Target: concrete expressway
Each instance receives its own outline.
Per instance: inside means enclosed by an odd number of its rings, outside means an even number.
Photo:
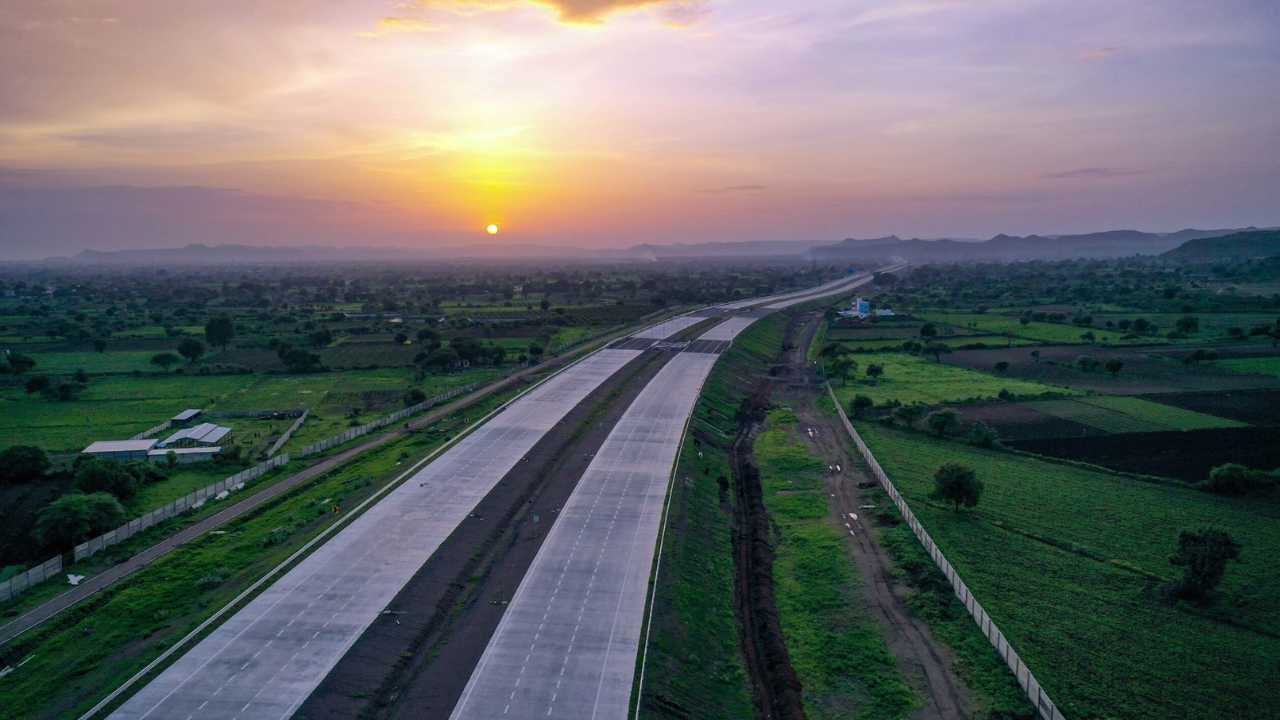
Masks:
[[[513,598],[451,716],[451,720],[566,718],[573,720],[627,719],[648,587],[666,493],[686,423],[719,353],[753,322],[775,310],[829,294],[844,292],[870,280],[864,275],[814,293],[797,294],[727,320],[707,331],[659,371],[626,411],[586,470]]]
[[[637,348],[619,349],[617,343],[582,360],[526,394],[369,509],[168,667],[110,715],[111,720],[280,720],[290,717],[354,642],[473,508],[556,423],[603,381],[641,353],[651,343],[639,342]],[[608,567],[621,566],[631,583],[646,584],[654,543],[639,528],[655,527],[680,430],[671,431],[669,419],[686,417],[716,356],[687,353],[673,360],[632,405],[639,409],[628,424],[642,429],[631,439],[658,453],[656,464],[645,473],[662,479],[652,489],[628,482],[618,500],[630,508],[640,493],[658,492],[657,506],[645,499],[646,519],[630,533],[639,570],[630,569],[631,561],[617,558],[606,535],[610,556],[600,558]],[[652,327],[631,341],[663,339],[706,318],[707,310]],[[635,640],[620,643],[616,671],[635,662]],[[626,614],[623,625],[638,627],[639,615]],[[612,450],[621,463],[632,446]],[[830,292],[839,292],[851,285],[852,277]],[[663,418],[662,428],[643,429]],[[579,488],[574,497],[593,491]],[[504,620],[503,628],[517,626]]]

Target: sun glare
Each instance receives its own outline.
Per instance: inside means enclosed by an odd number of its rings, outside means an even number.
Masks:
[[[492,235],[496,235],[498,231],[498,226],[495,224],[491,224],[487,226],[487,230],[488,234]]]

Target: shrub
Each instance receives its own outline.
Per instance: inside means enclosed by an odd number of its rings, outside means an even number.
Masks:
[[[18,445],[7,448],[0,452],[0,482],[15,483],[23,483],[37,481],[47,473],[51,466],[48,456],[43,449],[33,446]]]
[[[124,523],[125,513],[119,502],[106,492],[96,492],[90,494],[72,493],[56,500],[41,510],[38,516],[35,531],[36,540],[47,548],[64,550]]]

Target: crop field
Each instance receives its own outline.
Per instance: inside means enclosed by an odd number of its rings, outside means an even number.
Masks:
[[[416,355],[425,349],[418,344],[401,345],[388,341],[381,343],[345,342],[319,351],[322,363],[327,367],[337,369],[364,367],[372,365],[380,367],[400,367],[411,366]]]
[[[872,384],[862,380],[843,385],[837,380],[833,385],[842,403],[847,404],[856,393],[866,395],[879,404],[895,399],[905,404],[919,403],[928,404],[996,398],[1003,389],[1017,395],[1040,395],[1045,393],[1076,394],[1073,390],[1012,378],[998,377],[955,365],[937,363],[933,359],[901,354],[885,354],[859,358],[858,378],[864,378],[867,365],[874,363],[884,366],[884,374]]]
[[[247,375],[191,376],[168,375],[151,377],[111,376],[94,379],[76,401],[52,402],[39,397],[27,395],[17,388],[0,391],[0,433],[6,444],[35,444],[52,451],[79,450],[98,439],[124,439],[161,423],[185,408],[211,406],[219,398],[248,387],[256,378]]]
[[[1244,427],[1243,423],[1150,402],[1136,398],[1105,396],[1023,403],[1028,408],[1089,426],[1112,434],[1153,432],[1173,430],[1189,430],[1222,427]]]
[[[1098,435],[1104,432],[1091,426],[1034,409],[1027,403],[1014,403],[998,401],[962,405],[955,407],[963,423],[982,422],[995,430],[1003,441],[1051,438],[1065,438]]]
[[[902,678],[878,622],[858,599],[860,582],[848,557],[848,537],[835,526],[822,481],[827,466],[811,456],[798,438],[799,422],[792,411],[774,411],[768,418],[767,429],[757,437],[754,448],[760,471],[763,494],[777,537],[773,569],[777,608],[791,661],[802,685],[806,716],[815,720],[843,718],[899,718],[921,703]]]
[[[1123,472],[1172,478],[1193,483],[1207,479],[1213,468],[1228,463],[1238,463],[1251,468],[1268,471],[1280,469],[1280,427],[1258,427],[1212,428],[1199,430],[1169,431],[1083,437],[1063,437],[1019,439],[1011,438],[1008,444],[1017,449],[1043,455],[1088,463]]]
[[[1219,363],[1224,367],[1235,372],[1268,375],[1280,378],[1280,357],[1261,357],[1259,358],[1252,358],[1225,360]]]
[[[1145,395],[1144,399],[1162,404],[1235,420],[1253,425],[1280,425],[1280,390],[1269,389],[1214,392],[1165,393]]]
[[[1272,504],[1226,498],[1179,487],[1132,480],[891,430],[871,423],[859,423],[860,433],[927,529],[1069,718],[1166,719],[1175,708],[1176,716],[1204,720],[1267,718],[1280,698],[1280,687],[1270,680],[1280,676],[1280,508]],[[1181,528],[1212,524],[1228,531],[1245,547],[1239,562],[1230,564],[1217,607],[1207,610],[1163,604],[1152,595],[1157,584],[1178,574],[1167,561]],[[986,488],[976,509],[957,513],[928,501],[934,471],[944,461],[959,461],[974,467]]]
[[[929,313],[920,316],[929,321],[948,324],[996,335],[1007,333],[1018,337],[1046,343],[1081,344],[1086,342],[1080,336],[1086,332],[1093,332],[1098,342],[1105,341],[1112,345],[1160,342],[1163,338],[1146,338],[1128,341],[1122,339],[1126,333],[1089,327],[1078,327],[1074,325],[1039,322],[1033,322],[1023,327],[1016,316],[968,313]]]
[[[91,374],[144,372],[148,374],[161,371],[149,361],[158,351],[143,351],[78,352],[48,352],[32,355],[37,364],[31,373],[40,374],[71,374],[81,369]]]

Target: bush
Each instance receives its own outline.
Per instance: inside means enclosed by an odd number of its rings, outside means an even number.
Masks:
[[[120,463],[113,460],[92,458],[81,463],[76,473],[74,485],[75,489],[87,494],[107,493],[121,499],[127,499],[135,495],[140,484],[138,478]]]
[[[43,449],[33,446],[18,445],[7,448],[0,452],[0,482],[13,483],[23,483],[37,481],[47,473],[51,466],[48,456]]]
[[[1213,469],[1208,479],[1195,484],[1196,488],[1209,492],[1226,495],[1243,495],[1253,493],[1270,491],[1280,484],[1280,477],[1273,473],[1250,469],[1240,464],[1228,463]]]
[[[970,429],[968,440],[969,443],[976,446],[991,449],[1002,448],[1004,447],[996,431],[988,425],[979,421],[973,423]]]
[[[1242,548],[1227,532],[1211,527],[1203,527],[1193,530],[1180,530],[1177,551],[1168,559],[1172,565],[1183,568],[1183,577],[1179,585],[1179,595],[1184,598],[1202,601],[1208,599],[1224,577],[1228,560],[1237,559]]]
[[[36,540],[44,547],[61,551],[118,526],[124,522],[125,513],[119,502],[107,492],[98,492],[89,494],[73,493],[56,500],[41,510],[38,516],[35,531]]]

